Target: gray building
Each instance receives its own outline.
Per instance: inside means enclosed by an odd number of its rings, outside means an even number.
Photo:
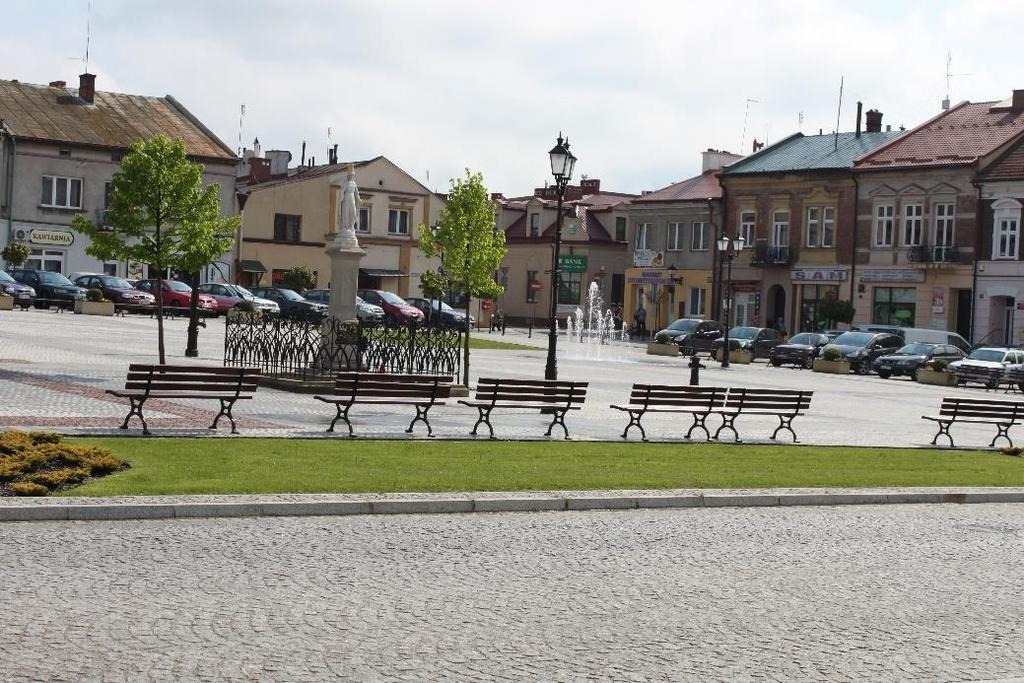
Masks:
[[[0,79],[0,248],[13,241],[25,243],[32,250],[28,266],[62,273],[105,272],[126,277],[152,277],[147,264],[101,262],[85,253],[87,238],[69,228],[75,215],[81,213],[102,225],[107,205],[108,184],[132,142],[161,135],[183,140],[191,160],[205,165],[204,183],[219,183],[222,214],[234,214],[236,154],[172,96],[153,97],[96,91],[94,74],[81,74],[78,88],[69,88],[64,81],[54,81],[45,86]],[[231,279],[232,257],[226,254],[203,273],[204,279]]]

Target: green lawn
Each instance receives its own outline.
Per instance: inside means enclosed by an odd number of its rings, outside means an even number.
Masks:
[[[966,485],[1024,486],[1024,459],[992,452],[907,449],[619,443],[493,442],[248,439],[96,438],[68,441],[110,448],[116,456],[132,463],[132,468],[68,491],[64,495],[95,495],[213,493],[356,492],[665,488],[846,487]]]
[[[500,337],[494,339],[487,337],[477,336],[471,333],[470,338],[470,349],[512,350],[539,351],[545,350],[538,347],[500,341]]]

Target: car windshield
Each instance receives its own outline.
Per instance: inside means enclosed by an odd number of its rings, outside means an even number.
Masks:
[[[678,319],[669,325],[667,329],[678,331],[685,331],[683,332],[692,331],[701,321],[689,319]]]
[[[1005,354],[1003,351],[995,349],[980,349],[972,352],[968,357],[969,360],[975,360],[993,362],[1002,362]]]
[[[874,334],[859,332],[845,332],[834,339],[832,343],[839,346],[844,346],[861,347],[865,346],[874,338]]]
[[[114,289],[133,289],[132,285],[125,279],[114,277],[106,277],[101,279],[104,286]]]
[[[241,285],[232,285],[231,287],[243,297],[248,298],[256,298],[254,294]]]
[[[176,292],[187,293],[191,293],[191,287],[182,282],[178,281],[167,281],[165,284],[166,288]]]
[[[61,274],[47,271],[39,271],[39,278],[40,282],[50,285],[56,285],[71,286],[73,284],[68,278]]]
[[[397,295],[393,293],[385,291],[380,291],[379,294],[383,300],[391,304],[396,305],[407,305],[406,301]]]
[[[277,290],[282,297],[290,301],[302,301],[305,299],[294,291],[290,289],[278,288]]]
[[[903,355],[926,355],[932,351],[936,344],[922,343],[918,343],[914,343],[908,344],[900,348],[896,353]]]
[[[802,333],[793,336],[788,343],[799,345],[813,345],[818,344],[821,340],[821,336],[816,334],[808,333]]]
[[[743,326],[744,327],[735,327],[729,330],[729,337],[737,339],[754,339],[757,335],[760,328]]]
[[[10,275],[4,271],[0,271],[0,282],[7,283],[14,283],[17,281]]]

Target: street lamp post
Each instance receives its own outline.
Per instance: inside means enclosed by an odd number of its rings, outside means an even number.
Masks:
[[[724,260],[727,265],[726,281],[725,320],[725,327],[724,346],[721,367],[728,368],[730,364],[730,339],[729,334],[733,295],[732,286],[731,269],[732,263],[744,247],[745,241],[742,235],[733,240],[724,235],[717,242],[720,261]]]
[[[551,170],[555,180],[557,196],[557,211],[555,239],[552,260],[551,278],[549,334],[545,379],[557,380],[557,362],[556,358],[557,338],[557,305],[560,276],[559,264],[563,221],[562,209],[565,190],[571,178],[576,159],[569,150],[569,142],[559,134],[556,146],[549,151]]]

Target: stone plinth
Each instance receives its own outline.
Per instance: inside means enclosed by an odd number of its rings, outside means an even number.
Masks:
[[[358,284],[359,265],[366,252],[356,244],[336,244],[327,247],[326,251],[331,261],[330,299],[328,315],[340,321],[356,320],[356,300]]]

